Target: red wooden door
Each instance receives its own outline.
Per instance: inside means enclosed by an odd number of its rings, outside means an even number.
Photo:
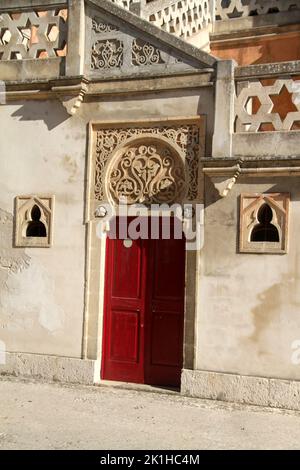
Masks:
[[[103,344],[102,379],[170,386],[179,386],[183,358],[184,287],[185,273],[185,241],[172,238],[168,240],[133,240],[129,243],[121,239],[107,239],[106,267],[105,306]]]

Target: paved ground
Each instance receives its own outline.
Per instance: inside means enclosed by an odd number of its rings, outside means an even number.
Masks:
[[[0,379],[0,449],[181,449],[300,449],[300,413],[253,407],[241,406],[181,397],[177,394],[167,394],[121,389],[110,387],[65,386],[57,384],[37,383],[27,381]]]

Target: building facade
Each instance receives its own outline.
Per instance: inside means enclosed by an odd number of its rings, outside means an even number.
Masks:
[[[0,373],[92,384],[110,380],[179,387],[185,395],[300,409],[300,250],[298,240],[300,224],[300,0],[254,0],[141,0],[0,0],[0,117],[1,121],[0,162],[0,326],[1,356]],[[157,237],[143,236],[142,230],[157,227]],[[170,222],[170,235],[163,236],[165,220]]]

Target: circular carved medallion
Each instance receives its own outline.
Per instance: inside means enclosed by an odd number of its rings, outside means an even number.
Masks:
[[[157,141],[150,141],[142,144],[135,141],[120,151],[108,175],[108,190],[114,202],[118,203],[126,198],[127,204],[143,203],[143,204],[180,202],[184,196],[186,186],[184,166],[180,156],[169,146],[166,143]]]

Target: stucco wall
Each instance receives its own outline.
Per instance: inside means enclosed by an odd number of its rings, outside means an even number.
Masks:
[[[2,133],[0,143],[1,160],[0,165],[0,205],[2,217],[1,230],[0,309],[1,340],[5,342],[8,351],[13,351],[74,356],[80,356],[81,350],[84,266],[84,245],[85,229],[83,223],[83,189],[85,154],[85,128],[77,118],[69,120],[64,109],[58,102],[30,102],[16,103],[1,107],[1,123]],[[15,196],[23,194],[55,194],[54,229],[54,243],[52,248],[12,248],[13,223],[12,219]],[[3,266],[6,256],[18,259],[16,269],[9,269]],[[3,211],[9,214],[7,221],[3,223]],[[1,236],[5,229],[6,237]]]
[[[300,56],[300,33],[298,32],[284,33],[276,35],[241,38],[224,41],[216,41],[211,44],[211,54],[221,59],[233,59],[241,66],[248,65],[299,60]]]
[[[83,104],[75,116],[70,117],[59,101],[28,101],[11,103],[1,107],[0,119],[2,134],[0,141],[0,339],[4,341],[8,352],[36,353],[76,357],[81,357],[84,307],[85,257],[85,228],[84,221],[85,169],[87,142],[87,125],[89,121],[116,120],[140,119],[165,117],[192,116],[209,113],[207,124],[207,143],[211,146],[213,102],[212,89],[203,89],[158,93],[140,96],[113,98]],[[13,217],[14,197],[23,194],[55,194],[54,241],[52,248],[13,248]]]
[[[300,319],[299,315],[300,297],[300,248],[299,241],[300,219],[300,203],[299,178],[241,178],[226,198],[220,199],[209,179],[206,177],[206,203],[204,248],[201,253],[199,307],[197,318],[197,348],[196,369],[248,375],[296,379],[300,379],[300,366],[293,365],[291,359],[293,351],[291,346],[293,341],[300,338]],[[238,229],[239,195],[243,192],[291,192],[289,238],[289,251],[287,255],[264,254],[238,254]]]

